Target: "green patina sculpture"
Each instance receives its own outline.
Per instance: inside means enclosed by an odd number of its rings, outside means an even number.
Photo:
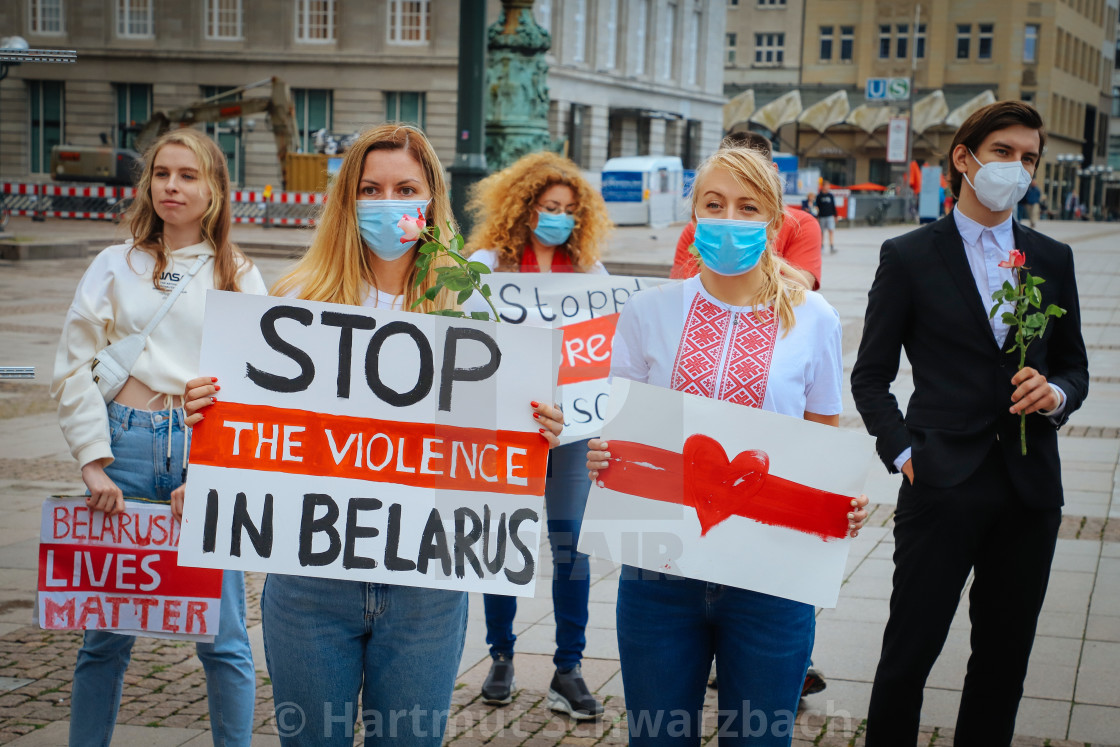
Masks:
[[[489,168],[504,169],[526,154],[554,148],[548,130],[549,92],[547,83],[548,67],[544,55],[551,46],[551,34],[536,23],[532,13],[532,0],[502,0],[503,9],[497,22],[488,29],[488,51],[486,73],[487,106],[486,121],[486,160]]]

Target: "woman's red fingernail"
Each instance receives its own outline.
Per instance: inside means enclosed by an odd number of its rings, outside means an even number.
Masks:
[[[545,429],[542,428],[538,430],[542,435],[545,434]]]
[[[534,411],[533,416],[534,418],[538,419],[540,418],[540,414],[535,412]]]
[[[217,402],[217,401],[216,397],[212,396],[211,397],[211,402],[213,403]]]
[[[221,388],[220,385],[214,384],[215,391],[220,391]]]
[[[219,380],[215,377],[211,377],[210,379],[212,383],[218,382],[216,381]]]
[[[531,401],[531,406],[535,408],[539,406],[539,403],[535,401]]]

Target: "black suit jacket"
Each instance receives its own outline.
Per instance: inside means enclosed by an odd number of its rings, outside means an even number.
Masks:
[[[1027,415],[1027,457],[1020,456],[1019,416],[1010,414],[1011,379],[1018,370],[1018,355],[1005,352],[1013,343],[1014,327],[1000,350],[987,319],[993,301],[980,298],[953,214],[883,244],[877,273],[869,293],[863,336],[851,381],[855,402],[869,432],[876,437],[878,453],[891,472],[897,471],[892,462],[910,446],[916,482],[947,489],[962,483],[975,471],[998,438],[1015,490],[1027,504],[1059,507],[1063,501],[1056,431],[1082,403],[1087,393],[1089,379],[1071,248],[1016,223],[1012,227],[1017,248],[1025,254],[1027,271],[1047,281],[1040,286],[1043,310],[1052,302],[1068,311],[1063,317],[1051,319],[1045,335],[1029,345],[1026,365],[1035,368],[1066,393],[1066,405],[1058,424],[1039,414]],[[896,376],[903,347],[912,366],[915,389],[904,417],[889,387]]]

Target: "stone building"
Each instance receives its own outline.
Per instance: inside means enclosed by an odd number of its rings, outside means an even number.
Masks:
[[[1106,160],[1117,30],[1117,0],[1019,0],[1007,3],[978,0],[952,2],[900,0],[729,0],[725,47],[725,93],[734,100],[724,126],[762,130],[777,137],[783,150],[798,153],[804,166],[819,167],[825,177],[840,185],[871,181],[883,184],[900,181],[902,175],[886,161],[887,118],[907,114],[908,102],[868,103],[864,91],[868,78],[906,77],[913,80],[913,157],[941,163],[957,126],[977,107],[991,100],[1020,99],[1035,104],[1045,119],[1050,136],[1040,176],[1051,199],[1070,189],[1079,173]]]
[[[322,128],[345,134],[386,119],[418,123],[426,130],[445,165],[454,159],[459,15],[459,0],[10,0],[0,5],[0,36],[20,35],[34,48],[75,49],[79,60],[73,65],[19,65],[0,84],[0,171],[5,179],[46,178],[52,144],[128,144],[131,124],[144,122],[154,111],[167,110],[275,75],[291,86],[302,150],[311,150],[313,133]],[[609,156],[648,154],[680,155],[688,166],[715,147],[722,133],[722,34],[727,0],[537,0],[536,17],[554,36],[550,54],[550,133],[585,170],[598,171]],[[227,153],[234,184],[250,188],[279,183],[279,167],[271,131],[260,115],[205,125]],[[497,19],[500,1],[487,0],[488,23]]]

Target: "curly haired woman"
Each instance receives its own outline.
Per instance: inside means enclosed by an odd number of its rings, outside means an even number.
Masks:
[[[584,179],[575,163],[552,152],[526,155],[511,166],[484,179],[475,188],[468,208],[479,218],[467,244],[473,258],[496,270],[515,272],[579,272],[607,274],[599,259],[601,244],[612,227],[601,195]],[[549,475],[546,485],[546,509],[553,560],[552,592],[556,627],[555,674],[552,679],[548,699],[549,707],[583,721],[598,718],[604,709],[584,683],[580,667],[588,618],[589,569],[588,556],[575,552],[590,484],[585,468],[586,440],[552,449]],[[513,669],[515,597],[484,595],[487,641],[493,661],[481,693],[486,704],[509,704],[515,686]]]

